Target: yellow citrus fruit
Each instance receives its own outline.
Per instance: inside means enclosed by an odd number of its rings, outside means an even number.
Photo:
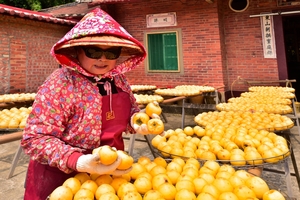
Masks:
[[[169,162],[166,168],[167,171],[174,170],[179,171],[177,172],[181,173],[183,169],[183,166],[182,166],[176,162],[171,161],[170,164]]]
[[[182,167],[185,165],[185,160],[180,157],[176,157],[172,159],[172,162],[176,162],[177,163]]]
[[[151,162],[145,165],[145,166],[148,172],[150,172],[153,167],[157,165],[155,162]]]
[[[262,199],[264,194],[265,193],[269,191],[269,187],[265,181],[261,178],[256,176],[254,176],[249,178],[245,181],[245,185],[251,189],[255,194],[257,198]]]
[[[123,199],[124,195],[129,192],[137,192],[137,190],[133,183],[127,182],[122,184],[121,184],[117,191],[117,194],[120,199]]]
[[[225,171],[219,171],[215,176],[215,178],[224,178],[228,180],[229,180],[229,178],[233,175],[229,172]]]
[[[100,185],[97,189],[95,193],[96,200],[97,199],[98,199],[104,194],[108,192],[116,193],[115,192],[115,191],[113,187],[109,184],[103,183],[105,184]]]
[[[125,170],[130,168],[134,162],[134,159],[128,154],[124,151],[120,150],[117,150],[118,155],[120,156],[122,160],[120,164],[117,168],[117,169],[121,170]]]
[[[157,200],[163,198],[162,194],[156,190],[150,190],[146,192],[143,197],[143,200]]]
[[[194,132],[198,137],[202,137],[205,136],[206,132],[204,128],[196,126],[199,127],[195,129],[195,126],[194,128]]]
[[[171,179],[165,174],[159,174],[155,176],[152,179],[152,186],[154,190],[157,190],[160,185],[167,182],[170,183],[171,183]]]
[[[152,184],[151,179],[149,179],[146,177],[141,177],[137,178],[134,182],[134,185],[139,193],[141,194],[145,194],[148,191],[152,189]]]
[[[193,182],[189,180],[181,180],[177,182],[175,186],[177,191],[179,191],[183,189],[185,189],[194,193],[195,193],[195,187]]]
[[[96,180],[100,175],[101,174],[97,174],[93,173],[94,174],[90,174],[90,179],[92,180]]]
[[[218,173],[214,171],[205,166],[204,166],[200,168],[199,173],[200,174],[205,174],[203,173],[207,174],[210,174],[214,176]]]
[[[73,193],[71,189],[69,187],[65,186],[60,186],[56,188],[50,195],[50,196],[49,200],[58,200],[62,199],[67,200],[72,200],[73,198]]]
[[[157,188],[158,192],[160,192],[162,194],[163,198],[167,200],[171,200],[175,199],[176,194],[177,192],[175,187],[172,183],[168,182],[166,182],[162,184]]]
[[[198,177],[198,170],[194,167],[186,167],[188,168],[184,168],[181,174],[182,176],[187,175],[185,176],[189,176],[193,179],[197,177]]]
[[[152,161],[158,165],[162,166],[162,167],[166,168],[167,164],[166,160],[163,158],[161,157],[157,157]]]
[[[155,135],[155,136],[151,141],[151,143],[156,149],[160,143],[165,142],[166,142],[166,138],[160,135]]]
[[[178,171],[174,170],[168,170],[166,173],[166,174],[169,178],[172,184],[175,185],[176,184],[179,177],[180,177],[180,173]]]
[[[214,198],[218,199],[220,194],[221,194],[219,190],[212,184],[207,184],[209,185],[205,185],[202,190],[202,192],[211,194]]]
[[[152,176],[149,172],[145,171],[147,172],[143,172],[138,175],[136,179],[137,179],[141,177],[145,177],[149,179],[150,180],[152,180]]]
[[[233,176],[237,176],[241,178],[245,181],[249,178],[254,176],[245,170],[240,169],[240,170],[235,171],[235,174],[234,172]]]
[[[115,190],[116,191],[118,191],[119,187],[124,183],[130,182],[128,181],[124,178],[120,177],[116,177],[118,178],[114,178],[110,184]]]
[[[201,174],[199,174],[199,178],[203,178],[208,184],[210,184],[214,181],[215,177],[213,175],[205,173]]]
[[[96,200],[119,200],[119,198],[115,193],[111,192],[108,192],[100,196],[100,198]]]
[[[201,165],[200,166],[200,162],[196,159],[194,158],[190,158],[186,160],[186,165],[189,164],[191,164],[197,167],[197,169],[199,169]]]
[[[200,159],[205,160],[216,160],[216,155],[210,151],[205,151],[201,154]]]
[[[186,126],[183,130],[185,134],[189,136],[193,136],[194,134],[194,129],[192,127],[188,126]]]
[[[224,192],[219,196],[219,200],[239,200],[236,195],[232,192]]]
[[[241,185],[239,186],[235,188],[234,187],[233,193],[237,196],[239,200],[245,200],[249,199],[253,198],[252,199],[256,198],[254,191],[253,191],[245,185]]]
[[[147,171],[146,167],[143,165],[139,163],[133,163],[132,165],[132,169],[129,173],[129,174],[134,181],[140,173]]]
[[[167,171],[165,167],[158,165],[155,166],[151,169],[149,173],[150,173],[152,177],[158,174],[165,173],[167,172],[165,171]]]
[[[212,184],[222,193],[225,192],[232,192],[234,188],[233,187],[228,179],[220,178],[216,178],[213,182]]]
[[[81,188],[87,189],[89,190],[94,194],[96,191],[98,187],[97,183],[95,181],[91,180],[88,180],[84,182],[81,186]]]
[[[131,177],[129,173],[127,173],[122,175],[120,176],[128,181],[128,182],[131,181]]]
[[[80,188],[74,196],[74,199],[72,200],[76,200],[85,199],[83,198],[88,199],[94,199],[94,193],[90,190],[85,188],[81,188],[81,190]]]
[[[195,178],[193,181],[195,188],[195,192],[198,196],[202,191],[203,187],[208,184],[205,179],[198,177],[199,178]]]
[[[145,113],[149,116],[151,117],[154,114],[159,115],[157,116],[161,115],[162,111],[162,109],[157,101],[153,101],[155,102],[151,102],[146,105],[145,109]]]
[[[112,175],[105,174],[98,176],[98,177],[95,181],[97,184],[99,186],[105,183],[108,184],[110,184],[112,182],[113,178],[110,176]]]
[[[109,165],[113,163],[117,160],[118,156],[117,150],[116,150],[110,146],[109,145],[106,145],[99,147],[99,149],[97,153],[98,153],[100,160],[101,163],[105,165]]]
[[[195,193],[190,191],[191,190],[186,189],[182,189],[180,190],[176,193],[175,200],[181,200],[185,199],[192,200],[196,200],[196,196]]]
[[[197,200],[217,200],[215,197],[210,194],[206,192],[202,192],[204,193],[201,193],[197,196]]]
[[[85,182],[86,180],[90,180],[92,178],[85,172],[81,172],[77,174],[73,177],[76,178],[80,181],[81,184]]]
[[[62,185],[68,187],[72,190],[73,195],[80,189],[81,185],[80,181],[76,178],[73,177],[69,178],[67,180],[66,179]]]
[[[139,163],[143,165],[145,165],[151,162],[152,162],[150,158],[146,156],[140,156],[137,161]]]
[[[122,199],[123,200],[143,200],[143,199],[140,193],[136,191],[130,191],[126,193],[125,194]]]

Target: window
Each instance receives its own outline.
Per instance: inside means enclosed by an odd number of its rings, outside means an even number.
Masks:
[[[181,72],[182,63],[181,43],[181,34],[180,30],[170,30],[172,31],[148,32],[145,35],[146,46],[148,54],[146,62],[148,72]]]

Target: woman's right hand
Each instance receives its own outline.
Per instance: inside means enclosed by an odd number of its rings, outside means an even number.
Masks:
[[[119,176],[127,173],[131,171],[131,168],[124,170],[118,170],[117,168],[120,164],[122,159],[119,155],[116,161],[110,165],[105,165],[100,162],[100,158],[99,155],[95,154],[86,154],[88,155],[83,155],[79,157],[77,162],[76,164],[76,168],[78,172],[86,172],[92,174],[100,174],[98,175],[107,174]]]

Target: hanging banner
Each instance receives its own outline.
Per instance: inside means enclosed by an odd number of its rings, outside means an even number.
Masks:
[[[262,36],[263,48],[264,54],[264,58],[276,58],[276,53],[275,38],[273,24],[273,16],[271,15],[266,15],[261,17],[261,22]]]

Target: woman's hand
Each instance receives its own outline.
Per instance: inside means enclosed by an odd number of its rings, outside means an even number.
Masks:
[[[145,135],[149,134],[147,123],[149,119],[149,117],[157,119],[161,119],[160,118],[157,114],[153,114],[150,116],[149,116],[145,113],[145,109],[142,109],[141,111],[132,115],[131,120],[131,125],[135,132],[140,134]],[[145,115],[141,115],[141,113],[143,114]],[[137,118],[134,116],[138,116]]]
[[[86,172],[92,174],[100,174],[98,175],[107,174],[119,176],[127,173],[131,171],[131,168],[124,170],[117,170],[117,168],[120,164],[122,159],[120,158],[122,157],[118,156],[117,160],[113,163],[110,165],[105,165],[100,162],[100,158],[99,155],[95,154],[86,154],[88,155],[83,155],[79,157],[77,162],[76,164],[76,168],[78,172]]]

